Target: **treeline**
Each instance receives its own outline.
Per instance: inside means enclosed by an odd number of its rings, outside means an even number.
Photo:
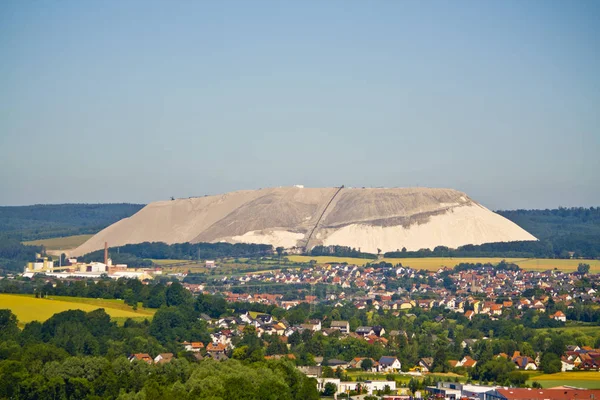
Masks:
[[[110,249],[110,255],[114,262],[122,262],[134,266],[146,263],[142,260],[157,259],[168,259],[187,260],[208,259],[214,259],[226,257],[259,257],[273,255],[273,246],[264,244],[252,244],[240,243],[234,244],[219,242],[221,243],[198,243],[194,244],[188,243],[167,244],[162,242],[145,242],[138,244],[132,244]],[[83,261],[87,262],[100,260],[103,259],[103,250],[99,250],[83,256]]]
[[[384,257],[397,258],[413,258],[436,257],[488,257],[527,258],[554,258],[555,254],[550,244],[545,242],[535,241],[519,241],[517,242],[506,242],[488,243],[480,245],[469,245],[461,246],[456,249],[452,249],[445,246],[438,246],[433,249],[421,249],[417,251],[407,251],[405,248],[400,251],[390,252],[385,253]]]
[[[19,206],[0,206],[0,233],[6,233],[13,237],[24,241],[83,234],[93,234],[123,218],[129,217],[141,209],[143,204],[66,204]]]
[[[583,239],[576,237],[561,237],[554,240],[502,242],[488,243],[477,245],[467,245],[461,246],[456,249],[452,249],[445,246],[438,246],[433,249],[421,249],[417,251],[407,251],[405,248],[400,251],[389,252],[385,253],[384,257],[395,258],[414,258],[437,257],[495,257],[518,258],[587,258],[592,259],[600,256],[600,237],[596,238],[597,242],[592,240]]]
[[[116,280],[108,278],[97,280],[76,280],[68,281],[57,279],[48,282],[42,275],[32,280],[0,280],[0,293],[25,294],[34,294],[39,297],[58,296],[110,299],[123,299],[127,305],[135,306],[139,303],[148,308],[159,308],[163,306],[171,306],[183,304],[190,293],[178,282],[171,283],[164,281],[154,282],[147,285],[136,279],[123,278]]]
[[[374,254],[362,252],[358,249],[352,248],[348,246],[325,246],[319,245],[311,249],[310,254],[312,256],[327,256],[348,257],[370,259],[377,259],[377,256]]]

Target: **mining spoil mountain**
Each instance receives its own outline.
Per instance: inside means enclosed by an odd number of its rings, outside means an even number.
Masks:
[[[182,243],[215,242],[272,244],[274,246],[311,248],[317,245],[340,245],[353,247],[365,252],[394,251],[405,247],[409,250],[430,249],[440,245],[455,248],[462,245],[537,239],[512,222],[486,208],[463,193],[452,189],[416,188],[322,188],[283,187],[265,189],[239,191],[218,195],[155,202],[148,205],[132,216],[121,220],[99,232],[82,245],[71,252],[71,256],[79,256],[102,248],[107,241],[111,247],[144,242]]]

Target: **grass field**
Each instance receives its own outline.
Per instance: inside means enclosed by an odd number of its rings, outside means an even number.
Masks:
[[[86,298],[68,297],[56,296],[42,299],[36,298],[30,295],[20,295],[0,294],[0,309],[10,309],[17,317],[19,321],[19,326],[23,327],[27,323],[36,320],[42,322],[48,319],[55,314],[64,311],[77,309],[88,312],[101,308],[105,309],[106,313],[110,315],[112,319],[122,324],[128,317],[137,320],[151,319],[155,310],[139,308],[135,311],[121,300],[92,299]]]
[[[572,386],[593,389],[600,389],[600,372],[592,371],[570,371],[568,372],[561,372],[554,374],[545,374],[532,377],[527,383],[530,384],[534,381],[538,382],[545,388],[567,385],[565,386]]]
[[[575,271],[580,262],[586,263],[590,265],[590,272],[595,273],[600,273],[600,260],[587,260],[539,259],[505,258],[454,258],[433,257],[429,258],[384,258],[383,261],[395,264],[401,263],[405,266],[409,266],[414,269],[437,270],[443,266],[452,267],[460,263],[490,263],[494,264],[503,260],[514,263],[527,270],[538,270],[540,271],[557,268],[562,271],[568,272]],[[295,255],[286,257],[291,261],[298,262],[308,262],[315,259],[318,263],[337,262],[346,262],[350,264],[363,265],[369,262],[377,262],[372,260],[357,258],[325,256],[306,256]]]
[[[73,249],[79,246],[94,235],[88,234],[90,235],[78,235],[56,238],[45,239],[23,242],[26,245],[43,245],[48,250],[66,250]]]
[[[196,264],[201,265],[196,261],[192,260],[188,260],[168,259],[151,259],[151,261],[155,264],[160,266],[163,265],[173,264],[182,263]]]
[[[581,333],[589,336],[596,337],[600,336],[600,326],[588,325],[568,325],[572,322],[568,320],[567,326],[555,328],[540,328],[539,330],[543,331],[544,330],[548,330],[562,332],[571,334],[576,333]]]

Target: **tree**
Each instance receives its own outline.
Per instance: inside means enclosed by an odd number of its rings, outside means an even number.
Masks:
[[[542,357],[540,364],[540,366],[544,373],[549,374],[560,372],[562,368],[562,364],[560,358],[555,354],[550,352],[546,352]]]
[[[135,295],[132,289],[126,289],[124,293],[124,300],[125,304],[132,306],[137,305],[137,300]]]
[[[283,248],[285,247],[278,246],[280,247],[276,247],[276,249],[275,249],[278,255],[279,259],[279,263],[281,263],[281,257],[283,254],[285,249]]]
[[[2,309],[0,312],[0,340],[16,339],[20,332],[18,328],[16,316],[8,309]]]
[[[366,358],[362,360],[361,364],[361,368],[366,371],[370,371],[373,366],[373,361],[370,359],[372,358]]]
[[[409,389],[413,395],[414,395],[419,388],[419,383],[415,378],[411,378],[408,385]]]
[[[189,301],[191,301],[192,296],[190,292],[186,289],[178,282],[173,282],[166,290],[166,298],[167,306],[178,306],[184,304]]]
[[[325,396],[334,396],[337,391],[337,385],[331,382],[329,382],[325,384],[323,394]]]
[[[298,331],[294,331],[289,337],[288,339],[288,343],[292,346],[295,346],[300,344],[301,342],[301,336],[299,332]]]
[[[473,377],[480,380],[497,382],[499,383],[503,383],[508,380],[511,372],[515,372],[516,365],[513,362],[502,357],[498,357],[486,362],[479,367],[479,361],[473,373]]]
[[[584,275],[588,273],[590,269],[590,265],[585,263],[579,263],[578,268],[577,266],[577,271],[580,275]]]

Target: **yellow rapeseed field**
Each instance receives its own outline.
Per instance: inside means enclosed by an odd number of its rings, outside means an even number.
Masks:
[[[600,385],[600,372],[596,371],[568,371],[566,372],[560,372],[553,374],[546,374],[535,376],[532,380],[588,380],[599,381]]]
[[[549,388],[566,385],[575,387],[593,389],[600,389],[600,372],[594,371],[570,371],[566,372],[561,372],[553,374],[545,374],[533,376],[526,383],[531,384],[534,382],[538,382],[543,388]]]
[[[154,310],[140,309],[135,311],[121,301],[117,300],[89,299],[68,297],[62,298],[59,296],[52,298],[43,298],[43,299],[22,295],[0,294],[0,309],[9,309],[17,316],[20,326],[35,320],[42,322],[48,319],[55,314],[61,312],[69,310],[81,310],[87,312],[102,308],[114,319],[123,322],[126,318],[141,319],[147,318],[151,320]]]

